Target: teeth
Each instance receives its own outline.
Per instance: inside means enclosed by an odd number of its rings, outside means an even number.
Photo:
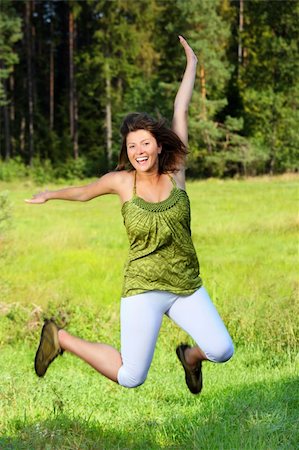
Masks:
[[[138,162],[145,161],[149,158],[147,157],[139,157],[141,158],[136,158],[137,163]]]

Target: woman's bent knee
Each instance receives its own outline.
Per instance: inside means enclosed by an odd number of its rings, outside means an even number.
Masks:
[[[118,383],[122,386],[128,388],[135,388],[141,385],[145,382],[147,376],[147,372],[146,374],[142,373],[135,373],[128,370],[123,366],[119,369],[118,376]]]
[[[234,352],[234,346],[231,340],[229,341],[220,343],[216,348],[209,352],[206,352],[206,355],[209,360],[214,362],[223,363],[227,361],[233,356]]]

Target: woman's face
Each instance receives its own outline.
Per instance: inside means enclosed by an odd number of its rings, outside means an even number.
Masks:
[[[138,171],[147,172],[158,171],[159,164],[158,163],[158,156],[162,150],[162,146],[158,144],[155,138],[149,131],[142,129],[132,132],[127,135],[126,142],[128,158],[133,167]]]

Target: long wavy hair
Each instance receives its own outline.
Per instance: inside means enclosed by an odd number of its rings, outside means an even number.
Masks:
[[[127,135],[131,132],[143,129],[148,131],[155,137],[157,144],[162,146],[161,154],[159,154],[159,164],[158,169],[160,174],[163,173],[178,171],[184,161],[187,154],[187,148],[177,135],[170,129],[166,125],[165,119],[155,120],[146,113],[130,113],[125,117],[120,129],[122,137],[122,142],[118,164],[115,170],[134,170],[134,169],[129,160],[127,153],[127,142],[126,144]]]

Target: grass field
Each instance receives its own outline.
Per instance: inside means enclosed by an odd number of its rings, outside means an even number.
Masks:
[[[201,265],[201,272],[204,283],[235,341],[236,353],[231,361],[223,365],[206,363],[204,367],[204,390],[200,396],[191,396],[184,383],[182,369],[176,359],[174,349],[178,342],[188,340],[184,333],[165,318],[152,365],[146,384],[134,390],[127,390],[110,382],[70,355],[64,355],[54,362],[44,379],[38,379],[33,372],[33,360],[40,327],[44,317],[53,316],[70,331],[88,339],[105,341],[119,347],[119,301],[122,279],[122,268],[127,254],[127,240],[121,217],[118,199],[114,197],[102,197],[87,203],[50,202],[44,205],[27,205],[22,201],[41,188],[28,183],[0,184],[0,191],[7,191],[11,206],[12,223],[0,239],[0,449],[155,449],[162,448],[185,449],[296,449],[299,443],[298,422],[299,387],[297,350],[298,326],[298,176],[241,180],[213,180],[189,182],[188,189],[192,206],[192,233]]]

